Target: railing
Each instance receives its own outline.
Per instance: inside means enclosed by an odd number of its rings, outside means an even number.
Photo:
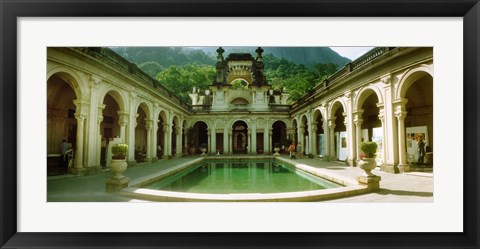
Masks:
[[[290,111],[291,105],[269,105],[269,110],[272,112],[288,112]]]
[[[119,67],[122,68],[132,74],[141,79],[141,83],[146,86],[156,90],[158,92],[160,92],[171,100],[175,102],[180,106],[181,106],[185,109],[190,110],[191,106],[183,102],[173,93],[162,85],[156,80],[152,78],[142,70],[138,68],[136,64],[130,62],[115,52],[108,48],[98,47],[89,47],[85,50],[88,50],[100,54],[103,59],[105,59]]]
[[[379,47],[381,48],[376,48],[372,50],[368,53],[362,56],[356,60],[351,63],[352,65],[352,71],[370,62],[378,57],[382,55],[387,51],[388,51],[388,48],[387,48]]]
[[[210,105],[193,105],[191,110],[196,113],[201,112],[251,112],[255,113],[270,112],[289,112],[291,108],[291,105],[269,105],[268,109],[259,110],[253,108],[249,105],[230,105],[230,107],[225,108],[221,109],[217,109],[213,110]]]
[[[391,50],[395,49],[395,47],[380,47],[371,50],[368,53],[349,63],[313,88],[312,90],[305,94],[301,97],[292,105],[291,110],[293,110],[302,106],[333,88],[338,86],[340,80],[363,66],[377,59]]]

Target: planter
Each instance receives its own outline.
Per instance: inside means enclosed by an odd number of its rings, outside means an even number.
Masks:
[[[110,163],[110,168],[113,174],[113,179],[121,179],[126,177],[121,174],[127,169],[127,163],[125,159],[120,160],[112,159]]]
[[[280,148],[279,147],[275,147],[274,150],[275,153],[273,155],[277,156],[281,155],[279,154]]]
[[[376,163],[375,158],[364,158],[358,162],[358,166],[363,170],[364,170],[366,175],[369,176],[376,176],[370,172],[376,168]]]
[[[206,156],[206,153],[207,149],[206,148],[202,148],[200,149],[202,153],[201,156]]]

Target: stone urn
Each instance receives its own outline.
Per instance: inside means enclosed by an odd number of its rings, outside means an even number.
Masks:
[[[116,159],[112,159],[110,163],[110,168],[113,174],[113,179],[121,179],[126,177],[121,174],[127,169],[127,163],[125,159],[120,159],[122,160]]]
[[[361,169],[365,171],[365,175],[368,176],[375,176],[371,171],[376,168],[376,163],[375,158],[364,158],[358,161],[358,165]]]
[[[279,154],[280,148],[279,147],[275,147],[274,150],[275,153],[273,155],[277,156],[281,155]]]
[[[206,156],[206,153],[207,149],[206,148],[202,148],[200,149],[202,153],[201,156]]]

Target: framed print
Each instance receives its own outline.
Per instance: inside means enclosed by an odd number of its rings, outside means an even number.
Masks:
[[[0,7],[2,19],[1,35],[0,192],[1,213],[0,248],[142,248],[367,248],[372,247],[393,248],[478,248],[478,109],[480,4],[476,1],[332,1],[264,1],[260,2],[216,1],[71,1],[53,2],[40,1],[2,1]],[[387,172],[381,178],[397,177],[410,185],[408,190],[389,190],[386,185],[378,198],[399,197],[394,201],[375,201],[340,203],[334,201],[306,202],[299,201],[283,202],[279,193],[273,201],[247,202],[231,192],[221,193],[230,200],[224,203],[191,197],[163,196],[160,202],[150,202],[153,193],[171,190],[173,185],[187,186],[186,180],[201,181],[207,174],[209,184],[216,178],[234,180],[229,173],[242,164],[217,162],[194,169],[200,176],[182,176],[171,183],[157,183],[167,189],[153,190],[142,187],[154,179],[119,173],[99,179],[115,159],[125,159],[125,166],[154,161],[172,162],[172,173],[183,165],[183,154],[194,154],[197,161],[230,153],[250,155],[279,153],[285,162],[297,161],[296,168],[308,160],[336,162],[336,175],[352,169],[359,170],[360,150],[350,146],[362,141],[375,141],[376,170]],[[376,47],[357,59],[353,59],[309,90],[299,93],[280,84],[270,89],[265,79],[281,74],[264,73],[265,50],[272,47],[308,48],[317,47]],[[173,90],[156,84],[161,77],[174,81],[184,76],[180,74],[149,75],[149,67],[133,58],[146,50],[126,50],[137,47],[171,47],[174,52],[189,47],[211,49],[209,88],[189,84],[183,97]],[[64,176],[56,178],[57,170],[69,172],[73,189],[85,188],[88,180],[97,177],[98,182],[88,188],[102,189],[101,195],[72,195],[56,185]],[[263,180],[288,171],[276,164],[262,162],[247,163],[246,173]],[[343,178],[339,178],[350,192],[372,190],[380,180],[368,173],[356,179],[364,188],[349,186]],[[431,177],[432,192],[423,191],[413,177]],[[410,168],[423,169],[435,161],[435,173],[409,172]],[[342,76],[356,86],[347,91],[338,86]],[[299,100],[290,110],[288,96],[296,94]],[[374,115],[362,109],[362,101],[376,109]],[[304,189],[307,200],[324,200]],[[226,50],[240,46],[252,50],[247,53]],[[216,111],[223,114],[202,120],[203,115]],[[335,99],[319,93],[341,91]],[[405,199],[410,196],[424,201],[409,203]],[[421,101],[430,103],[428,108],[416,108]],[[242,112],[242,118],[227,116],[236,111]],[[192,111],[174,116],[175,109]],[[252,106],[264,114],[245,111]],[[140,79],[138,85],[125,84],[133,79]],[[430,87],[430,95],[423,94],[425,84]],[[413,65],[422,69],[421,73],[410,69]],[[319,104],[314,109],[307,106],[314,102]],[[296,151],[289,152],[291,144],[296,145]],[[416,93],[405,90],[414,85]],[[282,115],[292,119],[280,122]],[[155,96],[159,99],[149,102],[150,96]],[[81,167],[91,164],[99,167]]]

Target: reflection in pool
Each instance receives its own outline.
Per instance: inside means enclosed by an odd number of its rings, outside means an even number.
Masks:
[[[145,188],[171,191],[197,193],[221,194],[238,193],[269,193],[290,192],[305,191],[341,187],[340,185],[295,169],[278,161],[272,160],[247,160],[225,160],[221,161],[213,160],[207,160],[191,167],[171,176],[164,178],[145,187]]]

